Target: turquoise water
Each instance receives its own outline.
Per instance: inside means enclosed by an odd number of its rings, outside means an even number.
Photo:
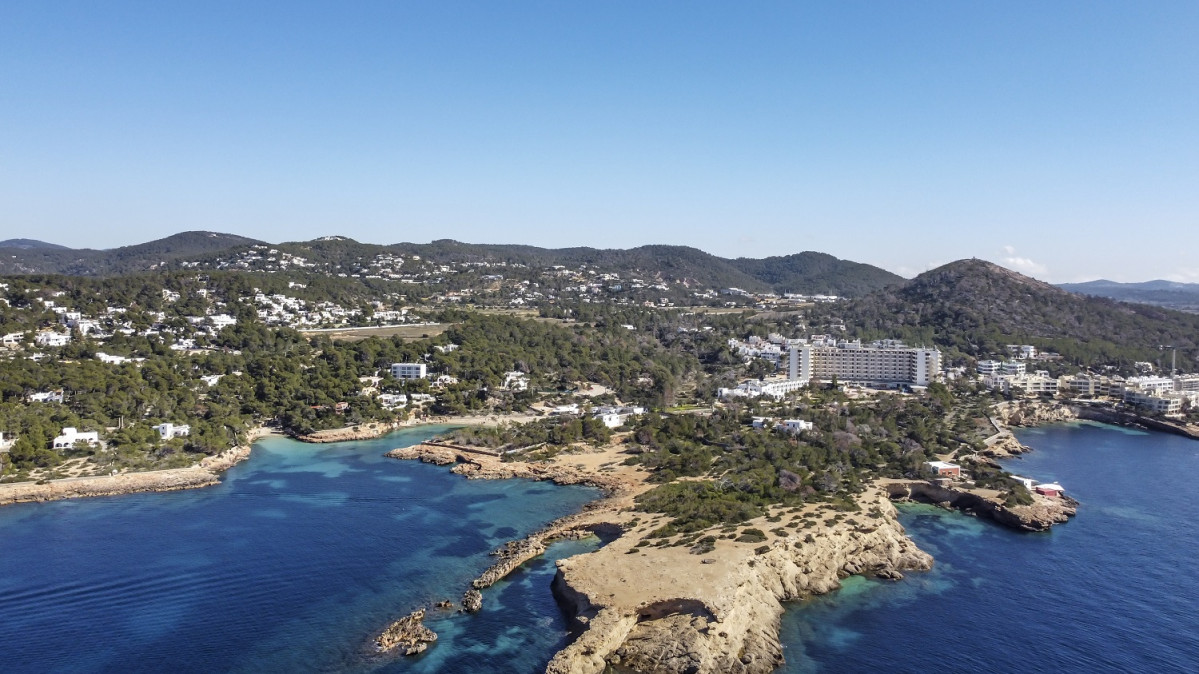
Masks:
[[[391,620],[418,606],[442,599],[458,600],[470,581],[493,561],[487,554],[502,543],[527,534],[597,497],[596,490],[519,480],[468,481],[440,467],[382,457],[385,450],[418,442],[444,429],[426,426],[372,441],[316,446],[273,437],[256,443],[251,459],[231,469],[220,486],[197,490],[0,507],[0,672],[287,672],[310,671],[459,672],[527,672],[540,670],[564,641],[567,627],[548,589],[556,559],[591,549],[595,541],[563,543],[484,593],[484,610],[472,616],[432,611],[426,621],[441,637],[424,655],[411,659],[379,658],[371,654],[370,639]]]
[[[273,437],[258,443],[251,459],[229,471],[222,485],[200,490],[0,507],[0,672],[536,672],[566,640],[566,625],[548,589],[555,559],[595,548],[595,541],[561,543],[485,593],[484,610],[476,615],[431,612],[427,622],[441,637],[425,654],[413,659],[375,658],[368,641],[388,621],[423,603],[458,598],[467,584],[492,561],[487,552],[595,499],[595,490],[521,481],[467,481],[440,467],[383,458],[386,449],[416,442],[441,430],[435,427],[402,432],[371,442],[311,446]],[[927,506],[904,507],[901,517],[912,536],[937,559],[936,569],[894,583],[850,578],[841,591],[790,608],[783,620],[788,672],[1199,671],[1199,499],[1199,442],[1089,423],[1022,431],[1020,439],[1038,450],[1009,464],[1011,470],[1040,480],[1060,480],[1083,505],[1078,517],[1046,534],[1025,534]]]
[[[1082,505],[1077,518],[1046,533],[1021,533],[929,506],[904,506],[900,517],[911,536],[937,559],[935,570],[893,583],[850,578],[841,592],[811,600],[787,611],[782,625],[788,672],[1015,672],[1199,672],[1199,442],[1175,436],[1086,423],[1019,431],[1019,439],[1037,450],[1005,465],[1014,472],[1044,481],[1059,480]]]

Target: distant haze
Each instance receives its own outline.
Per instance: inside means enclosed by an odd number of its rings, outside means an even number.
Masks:
[[[819,251],[909,276],[953,259],[980,257],[1047,281],[1199,281],[1199,133],[1199,3],[963,3],[944,0],[922,3],[350,3],[6,3],[0,11],[4,104],[0,106],[0,238],[41,240],[76,248],[113,248],[192,230],[222,231],[278,243],[337,233],[377,244],[438,239],[560,247],[630,248],[646,244],[685,244],[731,259]]]

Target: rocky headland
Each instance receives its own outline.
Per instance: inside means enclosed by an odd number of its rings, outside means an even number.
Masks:
[[[932,504],[988,519],[1011,528],[1027,531],[1044,531],[1056,524],[1064,523],[1076,514],[1078,502],[1068,497],[1049,497],[1033,494],[1034,503],[1027,505],[1006,505],[998,493],[990,490],[956,488],[952,486],[942,486],[921,480],[886,480],[883,485],[890,497],[897,501],[909,500]]]
[[[529,537],[509,543],[494,553],[500,559],[471,585],[474,591],[486,588],[529,559],[541,554],[550,540],[604,530],[615,538],[599,550],[559,561],[553,592],[574,617],[579,637],[554,657],[546,671],[561,673],[617,671],[680,672],[770,672],[784,662],[778,631],[784,602],[835,590],[846,576],[857,574],[900,579],[904,571],[929,569],[934,561],[906,536],[885,490],[872,488],[859,497],[860,513],[838,513],[825,504],[808,505],[802,513],[780,510],[738,526],[758,529],[764,538],[742,543],[726,533],[703,548],[680,546],[645,546],[646,535],[666,522],[664,517],[632,511],[633,497],[651,487],[640,467],[624,465],[618,448],[558,456],[544,463],[508,462],[464,448],[425,444],[391,451],[388,456],[445,465],[471,479],[525,478],[600,487],[607,495],[578,514],[562,518]],[[802,521],[819,517],[828,518],[819,526],[799,527]]]

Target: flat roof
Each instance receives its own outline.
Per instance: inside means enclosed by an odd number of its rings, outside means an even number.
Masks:
[[[955,468],[960,469],[959,465],[947,462],[939,461],[931,461],[926,463],[930,466],[937,469],[950,468]]]

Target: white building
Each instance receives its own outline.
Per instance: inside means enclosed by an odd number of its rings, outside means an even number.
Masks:
[[[1147,413],[1160,414],[1168,416],[1176,416],[1181,414],[1183,402],[1185,398],[1184,394],[1172,392],[1158,393],[1140,390],[1129,389],[1124,392],[1124,402]]]
[[[209,317],[209,320],[216,331],[236,324],[237,322],[236,318],[227,314],[217,314]]]
[[[7,451],[15,444],[16,436],[4,432],[0,432],[0,451]]]
[[[397,379],[422,379],[426,377],[426,364],[422,363],[392,363],[390,370],[392,376]]]
[[[408,401],[407,395],[403,394],[393,394],[383,393],[378,396],[378,400],[381,406],[385,409],[391,409],[402,408],[406,406]]]
[[[35,343],[40,346],[49,347],[60,347],[64,346],[70,342],[71,338],[69,334],[58,333],[51,331],[43,331],[38,333],[35,339]]]
[[[200,380],[205,384],[210,387],[216,385],[219,381],[224,375],[222,374],[216,374],[212,375],[205,375],[200,377]]]
[[[1013,358],[1024,359],[1036,359],[1038,351],[1036,347],[1032,345],[1006,345],[1006,349]]]
[[[38,402],[49,403],[51,402],[62,403],[64,399],[64,395],[63,390],[59,390],[33,393],[28,396],[29,402]]]
[[[1059,380],[1048,376],[1048,371],[1037,371],[1033,374],[1005,375],[997,375],[985,378],[983,383],[988,387],[1002,391],[1005,395],[1011,395],[1014,390],[1021,391],[1024,396],[1031,397],[1042,395],[1057,395],[1059,388]]]
[[[818,342],[812,340],[806,345],[791,347],[790,378],[804,382],[837,380],[842,382],[889,386],[906,385],[925,386],[941,377],[941,352],[935,348],[907,347],[895,340],[887,340],[863,346],[860,341],[839,341],[834,345],[827,345],[830,340],[822,339]]]
[[[106,364],[114,364],[119,365],[128,362],[137,362],[144,361],[144,358],[133,358],[108,354],[103,352],[96,352],[97,359]]]
[[[807,382],[803,380],[790,379],[767,382],[760,380],[749,380],[740,384],[734,388],[720,388],[717,392],[718,397],[725,399],[740,397],[756,398],[762,396],[769,396],[778,400],[788,393],[795,391],[803,387]]]
[[[814,428],[813,422],[795,419],[785,420],[776,426],[776,429],[792,434],[797,434],[803,431],[810,430]]]
[[[1170,377],[1162,377],[1145,376],[1141,377],[1131,377],[1126,380],[1126,389],[1134,390],[1140,392],[1158,395],[1164,394],[1175,390],[1175,380]]]
[[[505,374],[505,378],[501,388],[513,391],[527,391],[529,383],[527,375],[519,371],[513,371]]]
[[[53,439],[53,449],[71,448],[78,442],[82,441],[92,446],[98,444],[99,440],[98,432],[80,432],[74,427],[64,427],[61,434]]]
[[[456,384],[459,382],[458,378],[447,374],[441,374],[433,382],[433,386],[442,387]]]
[[[161,439],[166,440],[178,437],[186,437],[190,435],[190,425],[185,424],[177,426],[171,423],[163,423],[153,427],[160,435]]]

